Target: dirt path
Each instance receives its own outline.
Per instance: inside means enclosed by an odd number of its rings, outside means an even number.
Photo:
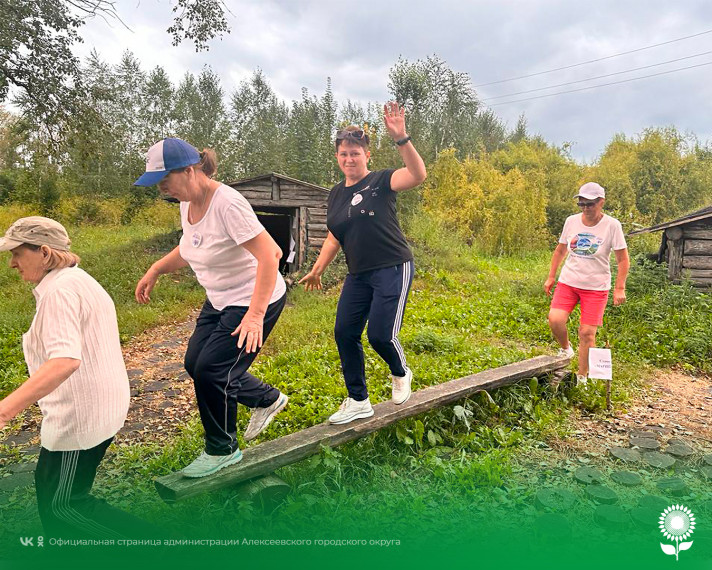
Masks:
[[[574,419],[574,432],[565,439],[549,442],[552,447],[563,452],[572,453],[600,452],[602,440],[609,446],[629,447],[631,433],[655,432],[662,448],[671,439],[682,439],[697,451],[712,453],[712,378],[685,374],[674,371],[659,371],[654,378],[646,382],[641,394],[629,403],[627,410],[617,411],[613,417],[605,418],[581,415]]]

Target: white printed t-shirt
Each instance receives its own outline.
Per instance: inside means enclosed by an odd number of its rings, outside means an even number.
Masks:
[[[33,290],[36,301],[36,312],[29,331],[23,335],[23,350],[30,375],[34,374],[46,361],[56,358],[71,358],[81,361],[78,369],[56,388],[38,401],[43,417],[41,428],[41,446],[51,451],[70,451],[91,449],[113,436],[121,429],[127,416],[130,397],[129,383],[122,355],[116,313],[112,299],[99,283],[79,267],[69,267],[50,271]]]
[[[205,288],[208,299],[215,309],[222,310],[228,306],[249,306],[255,288],[257,261],[254,256],[241,245],[265,230],[247,201],[239,192],[225,185],[220,185],[216,190],[202,219],[193,225],[188,220],[189,202],[180,202],[180,210],[183,233],[179,246],[180,255],[191,267],[201,285]],[[270,303],[278,300],[286,293],[286,285],[279,272]]]
[[[604,291],[610,290],[611,286],[610,255],[611,250],[621,250],[627,247],[622,227],[619,221],[605,214],[595,226],[585,226],[582,220],[582,213],[567,217],[558,243],[567,245],[568,254],[559,278],[559,282],[577,288],[589,290]]]

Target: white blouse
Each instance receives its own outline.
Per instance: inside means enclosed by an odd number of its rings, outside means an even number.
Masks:
[[[37,307],[30,329],[23,337],[23,346],[26,362],[31,375],[50,358],[73,358],[81,361],[79,368],[52,392],[38,401],[43,417],[41,432],[41,445],[51,451],[64,451],[89,449],[114,436],[122,427],[126,419],[130,397],[129,383],[121,351],[116,313],[112,299],[96,280],[77,266],[50,271],[34,289]]]

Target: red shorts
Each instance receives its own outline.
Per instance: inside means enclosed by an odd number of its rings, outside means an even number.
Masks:
[[[589,290],[577,288],[558,282],[556,286],[550,308],[561,309],[571,313],[577,304],[580,303],[581,309],[581,316],[580,320],[581,324],[599,326],[603,325],[603,316],[609,294],[608,290],[601,291],[595,290]]]

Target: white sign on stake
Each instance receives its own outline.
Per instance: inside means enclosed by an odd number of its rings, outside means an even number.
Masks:
[[[589,348],[589,378],[605,380],[612,380],[612,358],[610,349],[600,348]]]

